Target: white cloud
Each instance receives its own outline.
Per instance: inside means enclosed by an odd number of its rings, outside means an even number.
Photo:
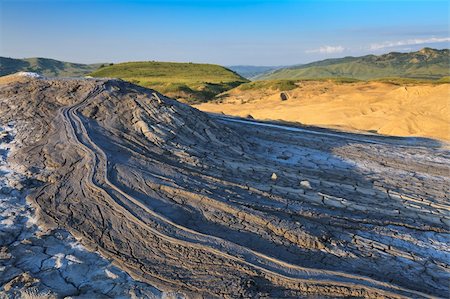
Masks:
[[[431,37],[433,38],[420,39],[420,38],[404,40],[396,41],[390,41],[379,43],[375,43],[370,45],[369,48],[371,50],[377,50],[394,47],[403,46],[416,45],[434,43],[446,42],[450,42],[450,37],[441,37],[443,38]]]
[[[316,53],[327,54],[342,53],[345,49],[344,47],[340,46],[323,46],[319,48],[312,50],[307,50],[306,53]]]
[[[402,51],[410,51],[414,49],[409,46],[436,43],[441,43],[450,42],[450,37],[430,37],[428,38],[419,38],[409,39],[394,41],[388,41],[376,43],[359,47],[359,51],[372,51],[383,50],[387,48],[395,48]],[[306,50],[305,53],[335,54],[346,52],[358,52],[357,49],[346,48],[340,45],[332,46],[326,45],[316,49]]]

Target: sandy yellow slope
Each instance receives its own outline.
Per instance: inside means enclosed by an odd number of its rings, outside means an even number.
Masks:
[[[248,90],[242,91],[237,88],[227,93],[221,102],[199,104],[194,107],[204,111],[213,112],[245,117],[250,114],[256,119],[281,120],[299,122],[304,124],[339,128],[349,130],[373,131],[382,134],[400,136],[418,136],[450,141],[450,84],[442,84],[438,85],[428,84],[407,85],[401,86],[387,83],[373,82],[339,84],[331,82],[300,82],[298,87],[288,92],[289,100],[281,101],[279,91],[268,89]]]

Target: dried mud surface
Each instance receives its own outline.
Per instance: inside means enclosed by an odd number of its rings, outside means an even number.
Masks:
[[[304,297],[427,298],[448,296],[449,266],[449,153],[432,142],[305,130],[301,132],[280,127],[211,116],[149,90],[118,80],[82,79],[53,79],[35,78],[0,85],[0,123],[15,121],[19,146],[8,159],[29,182],[28,200],[39,213],[41,226],[68,230],[85,246],[98,251],[137,280],[156,286],[159,290],[181,293],[188,297]]]

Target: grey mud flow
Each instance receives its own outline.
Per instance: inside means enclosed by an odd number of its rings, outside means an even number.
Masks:
[[[98,251],[135,279],[168,292],[177,292],[188,297],[223,298],[257,297],[286,298],[362,297],[367,298],[422,298],[447,297],[449,292],[449,170],[449,152],[432,141],[415,144],[409,140],[382,138],[341,133],[315,134],[233,121],[208,115],[150,90],[118,80],[37,78],[22,82],[14,82],[0,87],[0,119],[1,123],[16,122],[16,138],[21,145],[8,159],[17,165],[30,183],[28,200],[39,214],[39,224],[52,229],[65,229],[89,249]]]

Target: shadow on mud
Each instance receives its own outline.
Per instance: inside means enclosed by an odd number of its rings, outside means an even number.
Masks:
[[[311,134],[319,134],[340,136],[340,138],[347,138],[350,140],[357,139],[361,141],[365,139],[366,141],[373,142],[380,142],[394,144],[398,143],[399,145],[410,146],[421,146],[435,148],[439,148],[448,145],[448,144],[439,140],[425,137],[412,137],[390,136],[379,134],[375,132],[350,132],[343,130],[310,125],[306,125],[296,122],[292,122],[281,120],[274,121],[270,120],[264,121],[238,117],[228,115],[212,113],[207,113],[217,119],[227,121],[232,121],[268,127],[279,127],[293,131],[304,132],[306,130]]]
[[[157,213],[184,227],[231,242],[252,250],[298,266],[339,271],[361,275],[427,293],[441,295],[446,293],[445,280],[447,276],[439,264],[446,264],[447,254],[437,247],[429,246],[431,242],[441,243],[448,231],[443,223],[439,225],[422,215],[421,207],[411,211],[403,206],[404,198],[393,194],[409,195],[408,184],[417,184],[413,189],[415,197],[433,202],[445,188],[445,182],[424,177],[417,180],[409,180],[414,171],[426,173],[430,162],[433,167],[433,157],[447,158],[446,152],[438,149],[444,144],[428,138],[390,137],[368,134],[345,133],[334,130],[311,127],[286,127],[277,123],[257,122],[220,116],[218,121],[236,131],[253,146],[248,158],[224,156],[214,152],[202,162],[210,167],[199,172],[186,165],[180,164],[177,157],[169,155],[162,160],[144,148],[139,148],[140,153],[164,163],[169,167],[165,170],[136,159],[133,148],[125,141],[111,140],[109,133],[92,120],[86,122],[90,129],[91,138],[109,155],[110,180],[122,190],[140,201]],[[230,208],[265,220],[266,225],[241,219],[216,207],[209,207],[182,195],[169,195],[155,189],[155,185],[166,185],[207,197]],[[436,192],[422,188],[425,183],[434,184]],[[307,181],[310,187],[302,188],[300,181]],[[424,276],[423,271],[432,271],[434,275]],[[290,230],[295,237],[285,237]],[[273,173],[277,174],[277,180],[270,179]],[[410,238],[397,238],[398,233]],[[424,268],[423,261],[432,259]],[[415,161],[406,159],[420,155]],[[154,177],[165,177],[165,182]],[[415,165],[405,165],[409,161]],[[154,182],[150,186],[144,182]]]

